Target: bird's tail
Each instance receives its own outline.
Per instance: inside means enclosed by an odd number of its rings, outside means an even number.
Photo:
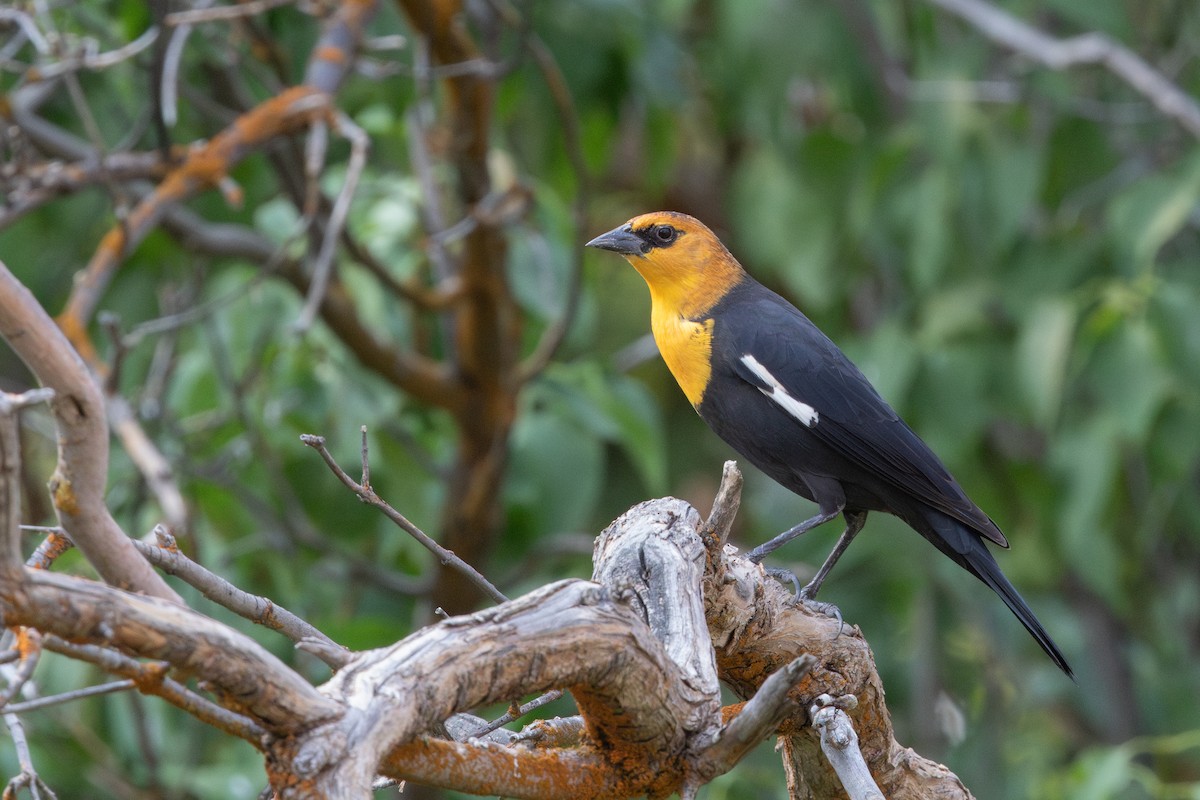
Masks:
[[[980,541],[977,545],[964,555],[968,570],[990,587],[1003,601],[1050,658],[1066,675],[1074,680],[1073,671],[1060,650],[1027,604],[1004,574],[984,543]]]
[[[1034,613],[1005,575],[979,534],[940,512],[924,513],[925,521],[937,532],[932,536],[925,534],[935,545],[988,586],[998,595],[1050,658],[1066,675],[1074,680],[1074,673],[1063,654],[1039,621]]]

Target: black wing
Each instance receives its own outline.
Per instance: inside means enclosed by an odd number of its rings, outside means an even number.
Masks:
[[[968,497],[930,448],[913,432],[840,349],[794,306],[761,285],[749,282],[725,298],[731,305],[714,315],[719,326],[722,317],[739,322],[713,334],[722,352],[716,353],[738,377],[767,392],[772,388],[743,357],[750,354],[791,397],[813,408],[819,416],[808,428],[811,433],[880,481],[951,516],[1002,547],[1009,546],[1000,530]]]

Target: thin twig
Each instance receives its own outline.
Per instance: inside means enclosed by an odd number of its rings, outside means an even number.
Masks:
[[[365,132],[344,114],[336,112],[333,119],[339,131],[350,143],[351,150],[342,188],[325,223],[324,239],[313,265],[312,280],[303,310],[294,327],[297,332],[305,331],[311,326],[322,303],[332,275],[337,245],[348,214],[353,196],[366,163],[366,158],[369,147],[369,138]],[[322,128],[313,128],[315,133]]]
[[[244,591],[190,559],[179,550],[174,538],[164,526],[158,525],[153,529],[158,543],[153,544],[140,540],[134,542],[138,550],[148,561],[169,574],[174,575],[198,590],[208,599],[256,623],[280,632],[297,644],[306,639],[319,641],[324,647],[320,649],[306,649],[320,656],[331,668],[338,669],[350,659],[349,651],[309,623],[265,597],[257,596]]]
[[[39,776],[35,770],[21,719],[15,713],[4,713],[3,718],[14,744],[21,772],[7,783],[3,791],[3,800],[14,800],[21,789],[28,788],[34,800],[42,800],[44,791],[46,797],[55,800],[57,796]]]
[[[64,54],[62,59],[53,63],[37,67],[30,77],[36,80],[45,80],[73,73],[79,69],[98,70],[113,66],[136,55],[150,46],[158,37],[158,28],[150,27],[136,39],[114,50],[102,53],[94,52],[95,48],[90,41],[82,54]]]
[[[300,438],[302,443],[316,450],[336,477],[365,503],[379,509],[398,526],[404,530],[438,558],[439,562],[458,571],[466,577],[478,588],[497,603],[505,602],[509,599],[480,573],[451,551],[441,546],[379,496],[372,487],[359,484],[341,468],[325,446],[325,438],[317,435],[303,434]]]
[[[136,688],[136,682],[130,678],[98,685],[86,687],[79,689],[23,702],[8,704],[5,708],[5,713],[18,714],[34,711],[91,697],[121,692]]]
[[[1188,94],[1134,52],[1104,34],[1094,32],[1064,39],[1055,38],[1022,21],[1009,13],[982,0],[928,0],[935,5],[961,18],[989,39],[1024,55],[1052,69],[1059,70],[1082,64],[1098,64],[1103,66],[1148,100],[1164,115],[1174,120],[1195,137],[1200,138],[1200,105]]]
[[[237,19],[260,14],[277,7],[295,3],[297,0],[250,0],[233,6],[219,6],[175,12],[166,16],[165,23],[168,27],[191,25],[212,21]]]
[[[561,698],[565,692],[561,690],[552,690],[525,704],[519,706],[515,709],[511,709],[503,715],[481,727],[467,734],[463,739],[476,738],[481,738],[511,722],[541,707]]]
[[[46,649],[76,659],[92,663],[112,673],[133,679],[141,693],[156,695],[191,714],[203,722],[259,746],[266,730],[249,718],[220,706],[194,692],[166,675],[169,666],[163,662],[141,662],[112,650],[94,645],[68,642],[56,636],[46,635],[42,642]]]
[[[3,673],[8,685],[0,694],[0,706],[5,706],[16,696],[30,679],[39,661],[42,650],[40,632],[29,628],[20,628],[16,634],[16,644],[15,648],[20,657],[20,664],[15,668],[4,667]]]
[[[48,402],[53,399],[55,394],[53,389],[46,387],[33,389],[20,394],[11,394],[4,392],[0,392],[0,413],[10,414],[28,406]]]

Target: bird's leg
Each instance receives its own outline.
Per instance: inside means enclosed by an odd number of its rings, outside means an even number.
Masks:
[[[801,599],[809,601],[813,600],[834,565],[838,561],[853,539],[863,528],[867,515],[867,511],[845,512],[846,527],[831,552],[814,577],[798,594]]]
[[[842,505],[830,510],[821,509],[821,513],[802,522],[790,529],[780,534],[747,554],[747,559],[754,563],[760,563],[768,555],[783,545],[815,527],[831,520],[842,512]]]

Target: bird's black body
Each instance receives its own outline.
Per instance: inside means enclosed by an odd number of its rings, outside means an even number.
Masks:
[[[1066,660],[1033,613],[1001,571],[983,539],[1007,548],[1006,539],[991,519],[972,502],[936,456],[883,399],[856,366],[806,316],[781,297],[748,276],[721,299],[706,316],[714,320],[711,375],[698,411],[714,432],[766,474],[790,490],[817,503],[822,511],[882,511],[898,516],[945,554],[995,591],[1057,665],[1071,675]],[[743,361],[749,353],[796,399],[811,407],[818,416],[808,426],[763,393],[764,383]]]

